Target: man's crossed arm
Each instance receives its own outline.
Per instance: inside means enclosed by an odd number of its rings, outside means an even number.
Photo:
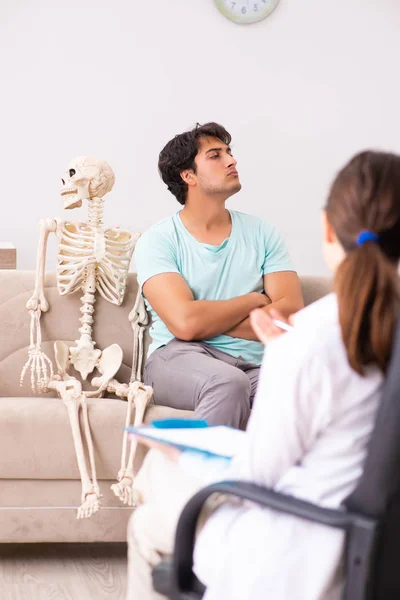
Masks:
[[[275,308],[285,317],[287,317],[304,307],[304,304],[300,282],[296,272],[288,271],[283,271],[264,275],[264,289],[269,302],[264,308],[265,312]],[[258,340],[257,336],[254,332],[251,326],[249,317],[248,317],[231,329],[225,332],[228,335],[234,337],[250,340]]]
[[[250,340],[257,339],[251,328],[249,317],[250,312],[256,308],[263,308],[267,310],[273,307],[278,309],[286,316],[302,308],[303,304],[300,283],[295,272],[281,272],[264,276],[264,284],[265,294],[253,292],[228,300],[195,300],[186,280],[178,273],[163,273],[152,277],[146,281],[143,287],[143,293],[154,310],[170,331],[177,338],[188,341],[195,340],[206,340],[224,333],[231,336]]]

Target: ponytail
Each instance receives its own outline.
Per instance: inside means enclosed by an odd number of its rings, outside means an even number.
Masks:
[[[393,338],[398,314],[400,294],[399,283],[399,276],[397,272],[397,263],[389,259],[377,243],[370,241],[346,253],[346,257],[337,269],[334,285],[338,299],[340,327],[349,362],[352,368],[361,375],[364,373],[364,366],[374,362],[385,374],[390,358]]]

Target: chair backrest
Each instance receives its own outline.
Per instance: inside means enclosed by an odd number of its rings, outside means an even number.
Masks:
[[[347,508],[373,517],[379,518],[383,515],[392,496],[397,490],[400,480],[400,319],[397,325],[393,348],[390,364],[384,385],[382,397],[373,433],[369,445],[368,453],[364,467],[363,473],[354,492],[343,502]]]
[[[400,548],[400,318],[396,332],[390,365],[384,385],[383,393],[363,472],[356,489],[343,503],[350,510],[380,519],[380,531],[377,543],[375,561],[371,566],[371,585],[373,589],[371,600],[388,600],[400,598],[400,570],[399,566]]]

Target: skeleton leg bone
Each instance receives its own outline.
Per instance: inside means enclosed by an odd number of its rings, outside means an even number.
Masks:
[[[93,444],[88,417],[87,398],[85,393],[82,394],[82,403],[81,401],[83,417],[84,425],[84,430],[85,438],[89,454],[92,478],[92,484],[97,498],[101,498],[100,490],[98,485],[96,469],[94,455],[94,451]]]
[[[126,419],[126,427],[131,423],[132,415],[132,402],[135,402],[135,416],[134,425],[138,425],[142,424],[146,408],[150,401],[152,396],[152,387],[144,385],[140,383],[141,377],[143,353],[143,333],[149,321],[143,298],[139,289],[136,299],[135,304],[129,315],[129,320],[131,324],[133,332],[133,345],[132,368],[128,394],[128,403]],[[128,437],[126,429],[123,438],[121,466],[117,479],[119,483],[111,485],[111,488],[116,496],[124,503],[130,505],[134,505],[133,472],[133,463],[137,445],[136,441],[131,441],[130,451],[128,463],[126,465],[126,460]],[[119,384],[115,381],[115,393],[122,395],[124,391]]]
[[[117,478],[119,483],[111,485],[111,488],[115,495],[125,504],[134,505],[134,495],[133,482],[134,478],[133,469],[133,465],[137,444],[136,440],[131,441],[128,463],[126,463],[126,455],[128,439],[128,433],[125,429],[124,433],[121,463],[121,467]],[[130,383],[128,397],[128,406],[126,420],[126,427],[131,423],[132,403],[135,405],[135,413],[134,426],[138,426],[143,423],[144,415],[147,407],[151,400],[153,391],[150,386],[146,386],[140,382]]]
[[[87,470],[81,433],[79,419],[79,410],[84,400],[80,382],[74,378],[70,378],[65,381],[53,380],[49,382],[48,388],[56,390],[62,399],[67,409],[70,421],[76,454],[82,485],[81,505],[78,509],[77,519],[86,518],[91,516],[97,512],[100,506],[100,495],[97,487],[92,483]]]
[[[123,437],[121,467],[117,477],[119,483],[111,485],[111,488],[114,493],[123,503],[131,506],[134,504],[133,499],[133,474],[128,474],[125,467],[126,463],[127,437],[125,429]],[[134,391],[128,390],[127,409],[125,427],[129,426],[132,421],[132,417],[133,399]]]

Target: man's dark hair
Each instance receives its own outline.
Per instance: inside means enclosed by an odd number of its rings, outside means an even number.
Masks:
[[[169,191],[174,195],[180,204],[184,205],[186,201],[188,186],[183,180],[180,173],[187,169],[191,169],[196,172],[195,158],[198,152],[200,145],[200,138],[205,137],[213,137],[218,139],[229,146],[231,142],[231,136],[224,127],[214,122],[211,122],[203,125],[197,124],[195,128],[190,131],[177,135],[167,143],[160,153],[158,165],[160,175],[167,186]]]

